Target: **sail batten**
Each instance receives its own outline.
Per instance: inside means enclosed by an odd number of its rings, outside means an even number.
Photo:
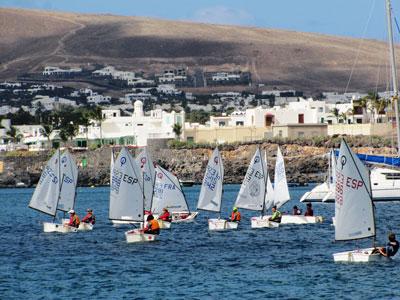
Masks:
[[[375,236],[375,224],[373,206],[371,195],[371,189],[369,171],[352,151],[345,141],[342,140],[338,159],[336,167],[335,213],[335,218],[336,222],[335,231],[335,240],[352,240],[365,238]]]
[[[224,171],[222,159],[218,148],[215,148],[208,162],[203,180],[199,197],[198,204],[197,208],[201,210],[217,212],[221,212],[221,207],[223,188],[223,181]]]

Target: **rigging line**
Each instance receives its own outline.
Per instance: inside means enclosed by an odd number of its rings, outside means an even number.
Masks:
[[[360,54],[361,47],[362,45],[365,41],[366,32],[368,28],[370,21],[372,17],[376,2],[376,0],[374,0],[370,10],[369,15],[366,26],[365,27],[363,31],[363,33],[358,45],[357,51],[356,58],[352,66],[352,68],[350,74],[344,93],[347,93],[349,87],[355,68],[356,64],[357,65]]]
[[[398,18],[394,17],[394,22],[395,20],[396,27],[399,33],[400,33],[400,29],[399,25],[397,21],[397,19]]]

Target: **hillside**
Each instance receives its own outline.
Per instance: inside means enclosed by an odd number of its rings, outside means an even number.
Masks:
[[[86,15],[0,8],[0,80],[11,79],[22,73],[41,71],[44,65],[76,66],[90,64],[111,64],[123,69],[150,71],[158,71],[171,66],[187,66],[192,70],[198,68],[209,71],[238,69],[251,72],[253,81],[266,83],[267,87],[290,88],[312,91],[334,90],[341,91],[345,89],[361,40],[331,36],[279,30],[168,21],[136,17],[126,17],[106,15]],[[365,39],[361,44],[358,60],[349,90],[372,90],[379,83],[382,88],[386,86],[387,47],[385,43]]]

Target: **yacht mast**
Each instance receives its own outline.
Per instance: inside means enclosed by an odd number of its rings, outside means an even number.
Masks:
[[[392,25],[391,6],[391,0],[386,0],[387,21],[388,29],[388,34],[390,49],[391,70],[392,74],[393,96],[393,100],[395,112],[396,122],[397,143],[398,153],[400,156],[400,134],[399,113],[398,92],[397,75],[395,55],[393,39]]]

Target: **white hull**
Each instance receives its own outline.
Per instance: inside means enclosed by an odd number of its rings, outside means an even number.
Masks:
[[[323,221],[323,217],[321,216],[311,216],[291,215],[283,215],[281,220],[281,224],[309,224],[322,223]]]
[[[161,220],[157,220],[159,224],[161,230],[162,229],[170,229],[171,227],[171,222],[169,222]]]
[[[79,226],[78,231],[88,231],[93,230],[94,225],[93,225],[89,223],[87,223],[81,222]]]
[[[372,198],[374,202],[383,201],[400,201],[400,180],[392,179],[393,178],[400,178],[400,171],[386,168],[375,168],[371,170],[371,176]],[[325,182],[313,188],[311,191],[307,192],[301,197],[300,202],[323,202],[334,203],[335,194],[334,189],[334,185],[331,190],[330,186]]]
[[[350,251],[341,252],[333,254],[334,261],[337,262],[367,262],[382,261],[390,259],[390,258],[383,256],[382,255],[378,253],[372,254],[371,253],[374,248],[367,248],[365,249],[361,249]]]
[[[43,228],[44,232],[49,233],[53,232],[64,233],[77,232],[78,230],[77,228],[69,226],[64,224],[60,224],[48,222],[43,222]]]
[[[262,216],[257,217],[252,217],[251,220],[251,228],[275,228],[279,227],[279,223],[270,221],[268,220],[270,216]]]
[[[133,230],[132,230],[125,232],[126,240],[127,243],[137,243],[148,242],[152,242],[156,240],[156,235],[152,234],[146,234],[142,232],[144,231],[139,229],[135,229]]]
[[[238,227],[239,222],[230,222],[226,220],[222,219],[209,219],[208,222],[208,227],[210,231],[217,231],[232,230],[236,230]]]
[[[173,212],[172,215],[172,223],[192,222],[194,221],[198,214],[198,212],[191,212],[188,216],[188,213],[186,212]]]

